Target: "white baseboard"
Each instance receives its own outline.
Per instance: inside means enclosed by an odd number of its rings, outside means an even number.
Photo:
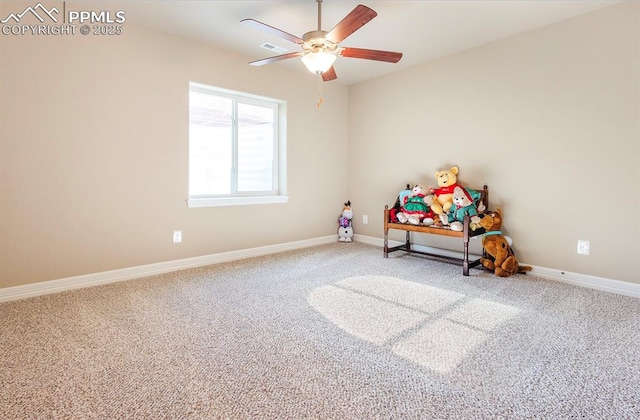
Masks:
[[[532,265],[533,269],[530,273],[535,276],[574,285],[633,297],[640,298],[640,284],[636,284],[628,282],[576,273],[543,267],[536,266]]]
[[[313,246],[336,242],[338,238],[337,234],[312,239],[240,250],[151,264],[84,275],[6,288],[0,288],[0,302],[5,302],[70,290],[118,282],[192,268],[270,254]]]
[[[640,284],[633,283],[581,274],[522,263],[524,265],[530,265],[533,269],[529,274],[538,277],[574,285],[633,297],[640,298]],[[416,244],[411,246],[417,250],[445,256],[461,257],[463,253],[454,251],[446,250]],[[354,237],[355,241],[382,247],[384,246],[383,239],[367,236],[355,234]],[[395,246],[402,245],[404,242],[389,240],[389,246]],[[471,254],[470,256],[475,259],[480,256]]]
[[[324,237],[247,249],[145,265],[48,281],[26,285],[4,288],[0,288],[0,303],[53,293],[129,280],[181,270],[281,252],[313,246],[336,242],[338,235],[330,235]],[[532,265],[531,275],[570,284],[623,295],[640,298],[640,285],[632,283],[542,267]],[[446,250],[420,245],[414,245],[415,250],[448,256],[461,257],[461,252]],[[383,247],[383,239],[356,234],[353,241]],[[401,245],[402,242],[389,240],[389,245],[394,246]],[[472,254],[472,259],[480,256]]]

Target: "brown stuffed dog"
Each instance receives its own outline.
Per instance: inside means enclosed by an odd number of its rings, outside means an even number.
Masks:
[[[491,271],[496,275],[500,277],[507,277],[519,273],[524,273],[532,270],[532,267],[519,265],[512,249],[500,230],[502,225],[502,212],[499,208],[495,211],[486,211],[480,222],[480,226],[484,228],[487,232],[483,235],[482,244],[485,254],[491,258],[481,258],[480,261],[484,267]]]

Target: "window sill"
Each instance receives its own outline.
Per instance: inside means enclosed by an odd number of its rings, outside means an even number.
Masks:
[[[284,203],[288,202],[289,197],[284,195],[280,195],[276,196],[264,196],[242,197],[207,198],[192,198],[186,200],[189,208],[209,207],[226,206],[252,205],[261,204],[265,204]]]

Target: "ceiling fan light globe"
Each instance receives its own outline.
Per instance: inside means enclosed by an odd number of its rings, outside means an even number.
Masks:
[[[321,74],[327,71],[331,68],[333,64],[336,59],[336,55],[328,52],[322,51],[317,51],[315,52],[308,52],[302,57],[302,61],[305,65],[309,71],[315,74]]]

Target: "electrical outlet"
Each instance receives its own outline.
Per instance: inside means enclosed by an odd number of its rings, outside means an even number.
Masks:
[[[174,231],[173,232],[173,243],[181,243],[182,241],[182,231],[178,230]]]
[[[364,224],[368,224],[368,215],[363,215],[362,218],[362,223]]]
[[[590,245],[589,241],[583,240],[578,240],[577,243],[577,253],[581,255],[589,255],[590,253]]]

